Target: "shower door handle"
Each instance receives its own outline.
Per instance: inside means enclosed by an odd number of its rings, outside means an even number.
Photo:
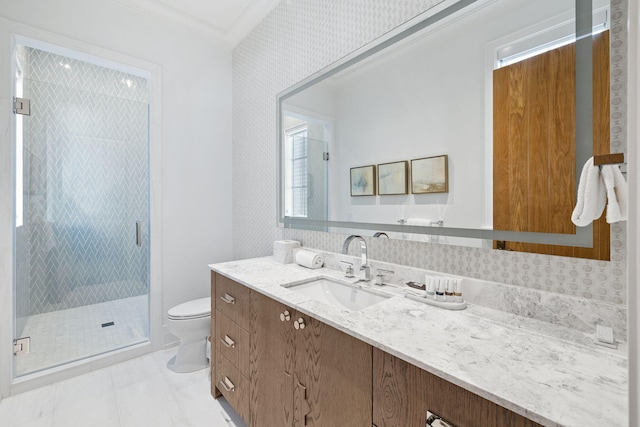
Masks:
[[[140,247],[142,246],[142,240],[141,233],[142,235],[141,228],[141,223],[140,221],[136,221],[136,244],[139,248]]]

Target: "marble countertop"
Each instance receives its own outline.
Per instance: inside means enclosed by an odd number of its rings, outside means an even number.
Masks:
[[[605,425],[624,427],[628,425],[628,373],[626,352],[568,340],[566,328],[471,304],[464,311],[450,311],[408,299],[398,286],[360,285],[393,295],[388,299],[354,313],[310,299],[299,292],[280,286],[321,276],[332,277],[347,281],[342,272],[324,268],[313,270],[293,264],[279,264],[270,257],[211,264],[211,269],[285,304],[500,405],[546,426],[579,427]]]

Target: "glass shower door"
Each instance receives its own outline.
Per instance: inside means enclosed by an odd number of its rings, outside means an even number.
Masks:
[[[143,342],[149,339],[149,265],[148,82],[145,78],[25,46],[16,48],[16,95],[30,100],[30,115],[16,115],[16,151],[15,308],[15,340],[21,339],[28,351],[14,357],[14,375],[20,376]]]

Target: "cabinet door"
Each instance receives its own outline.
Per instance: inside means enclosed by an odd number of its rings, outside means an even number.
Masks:
[[[306,327],[295,330],[296,342],[294,381],[294,427],[303,426],[367,426],[372,424],[372,350],[371,346],[306,315],[298,315],[294,320],[302,319]],[[304,394],[306,402],[301,401]]]
[[[293,339],[293,310],[274,300],[252,291],[250,295],[250,384],[250,398],[251,426],[258,427],[285,427],[292,426],[293,385],[292,379],[295,347]]]
[[[373,366],[374,370],[373,389],[373,423],[379,427],[425,427],[427,411],[431,411],[458,427],[541,427],[540,425],[462,388],[448,382],[417,367],[377,349],[374,349]]]

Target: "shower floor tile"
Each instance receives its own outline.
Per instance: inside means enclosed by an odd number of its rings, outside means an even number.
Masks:
[[[148,340],[148,297],[143,295],[98,304],[29,316],[21,337],[30,337],[30,353],[15,357],[17,376],[20,376],[142,342]],[[103,323],[114,322],[112,326],[101,327]]]

